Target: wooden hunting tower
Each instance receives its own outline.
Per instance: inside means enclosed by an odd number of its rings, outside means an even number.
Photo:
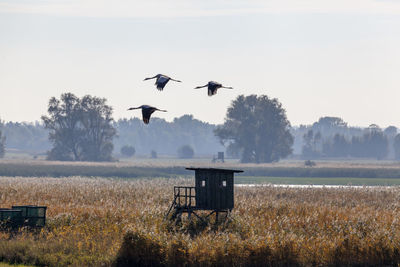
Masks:
[[[210,215],[215,212],[218,217],[218,212],[226,212],[231,211],[234,207],[234,173],[244,172],[240,170],[218,169],[214,168],[186,168],[186,169],[195,171],[195,187],[186,187],[174,186],[174,200],[169,210],[167,216],[174,209],[173,218],[180,216],[183,212],[187,212],[190,218],[191,213],[197,215],[194,211],[201,210],[206,210],[211,211]]]

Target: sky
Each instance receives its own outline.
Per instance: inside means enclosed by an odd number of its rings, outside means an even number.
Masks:
[[[71,92],[81,97],[87,94],[104,98],[114,108],[114,119],[140,117],[140,111],[128,111],[127,108],[147,104],[169,111],[152,115],[170,120],[185,114],[192,114],[197,119],[216,124],[223,123],[227,108],[238,95],[265,94],[280,101],[292,125],[311,124],[323,116],[337,116],[353,126],[367,126],[374,123],[382,127],[400,125],[400,0],[212,0],[197,1],[191,0],[135,1],[113,0],[0,0],[0,119],[4,121],[34,122],[47,113],[48,100],[54,96],[59,98],[62,93]],[[161,73],[183,81],[179,83],[169,82],[163,91],[156,90],[153,82],[142,79]],[[205,84],[211,80],[217,81],[235,90],[219,90],[216,96],[208,97],[206,90],[193,90],[194,87]]]

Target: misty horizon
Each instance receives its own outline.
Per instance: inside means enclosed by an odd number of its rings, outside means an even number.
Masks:
[[[164,120],[167,122],[171,123],[175,120],[184,116],[193,116],[193,119],[197,120],[204,123],[217,126],[223,124],[223,122],[218,124],[202,120],[189,113],[187,113],[170,119],[159,117],[156,115],[152,115],[152,120],[157,119]],[[377,125],[382,129],[384,129],[393,126],[400,129],[400,125],[392,124],[385,125],[383,126],[377,123],[373,122],[372,122],[367,125],[356,125],[348,124],[349,127],[358,128],[367,128],[372,125]],[[41,119],[36,120],[32,121],[18,121],[6,120],[1,117],[0,118],[0,123],[24,123],[34,125],[38,124],[42,125],[43,123]],[[298,128],[304,126],[311,126],[321,118],[328,117],[332,117],[339,118],[341,117],[339,117],[328,115],[324,116],[319,116],[315,121],[308,124],[299,124],[295,125],[291,124],[292,129],[293,128]],[[140,112],[137,112],[136,116],[126,117],[114,118],[114,122],[117,122],[121,120],[128,120],[135,119],[142,120]],[[347,123],[346,119],[345,118],[340,118],[342,119]],[[152,125],[148,125],[149,128]],[[42,114],[45,115],[46,113]]]

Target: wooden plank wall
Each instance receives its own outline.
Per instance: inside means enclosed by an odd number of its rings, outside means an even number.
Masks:
[[[233,172],[229,172],[223,171],[223,172],[203,170],[196,170],[195,176],[196,194],[196,206],[200,208],[208,209],[213,210],[221,210],[232,209],[234,206],[234,193],[233,176]],[[202,181],[205,181],[205,187],[202,186]],[[224,179],[226,182],[226,187],[223,186]]]

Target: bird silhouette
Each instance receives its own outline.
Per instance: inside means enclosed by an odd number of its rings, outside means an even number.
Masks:
[[[168,82],[170,80],[177,82],[181,82],[180,80],[176,80],[171,78],[171,77],[161,74],[158,74],[153,77],[145,78],[144,81],[156,78],[155,84],[158,90],[162,91],[163,90],[165,86]]]
[[[147,105],[142,105],[138,107],[133,107],[128,109],[128,110],[141,109],[142,109],[142,115],[143,121],[146,125],[147,124],[149,123],[151,114],[156,111],[167,112],[166,110],[161,110],[155,107],[154,107]]]
[[[216,94],[218,89],[221,88],[230,89],[234,89],[231,87],[226,87],[219,83],[214,81],[209,81],[206,85],[202,86],[198,86],[193,89],[198,89],[206,87],[208,87],[208,96],[211,96]]]

